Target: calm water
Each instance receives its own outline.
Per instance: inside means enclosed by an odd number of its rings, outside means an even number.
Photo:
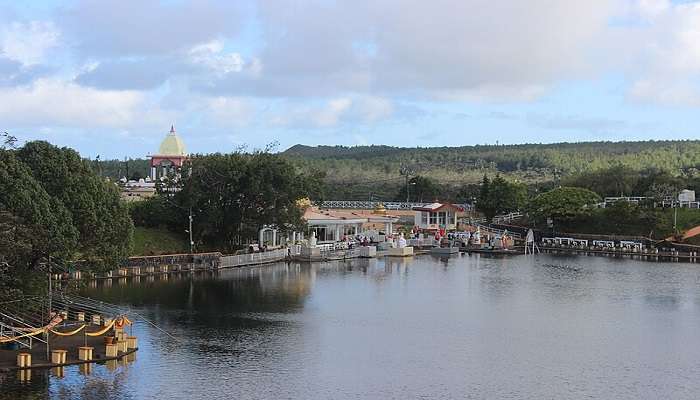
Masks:
[[[622,399],[688,399],[700,397],[700,266],[688,264],[664,264],[605,258],[539,256],[498,259],[464,255],[447,261],[424,255],[411,260],[362,260],[311,265],[285,264],[220,272],[217,276],[208,275],[137,282],[89,290],[89,295],[132,306],[179,339],[171,339],[143,322],[133,328],[141,343],[135,362],[112,365],[96,365],[90,375],[68,366],[62,379],[49,372],[34,372],[30,383],[20,383],[15,375],[1,377],[2,393],[6,398],[169,399],[291,398],[296,399],[482,398],[579,399],[589,398]]]

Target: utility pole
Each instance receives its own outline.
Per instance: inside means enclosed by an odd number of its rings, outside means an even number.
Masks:
[[[412,172],[407,165],[402,165],[400,169],[400,174],[405,176],[406,190],[406,203],[410,203],[410,193],[409,184],[410,176]]]
[[[193,208],[189,207],[189,230],[188,228],[189,233],[190,253],[191,254],[193,254],[193,243],[194,245],[193,239],[192,224],[193,222],[192,209]]]
[[[406,203],[410,203],[410,189],[409,180],[409,176],[407,173],[405,177],[406,179]]]
[[[674,221],[673,225],[674,235],[676,235],[678,234],[677,225],[677,206],[674,206]]]

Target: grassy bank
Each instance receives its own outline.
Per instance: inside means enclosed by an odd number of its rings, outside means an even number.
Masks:
[[[187,238],[173,233],[165,229],[155,228],[135,227],[134,234],[134,246],[132,252],[132,256],[145,255],[153,255],[168,254],[188,252]]]

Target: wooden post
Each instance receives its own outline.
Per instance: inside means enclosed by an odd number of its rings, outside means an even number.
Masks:
[[[54,364],[64,364],[66,363],[67,355],[67,351],[65,350],[52,350],[51,353],[51,362]]]
[[[32,363],[32,361],[31,354],[29,353],[22,352],[17,355],[17,366],[21,368],[30,367],[31,367]]]
[[[77,320],[83,322],[85,321],[85,313],[83,312],[78,312],[77,315]]]
[[[127,343],[126,340],[118,340],[117,343],[117,350],[121,352],[126,352],[128,351],[127,347]]]
[[[116,357],[117,355],[117,351],[118,349],[117,344],[108,344],[106,345],[105,356],[108,357]]]
[[[84,346],[83,347],[79,347],[78,355],[78,359],[82,361],[89,361],[93,360],[93,353],[94,347]]]
[[[136,349],[137,347],[137,337],[133,336],[129,336],[126,338],[127,344],[127,348],[130,349]]]

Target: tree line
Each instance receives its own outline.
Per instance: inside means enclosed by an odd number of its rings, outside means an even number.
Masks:
[[[14,148],[14,142],[9,135],[5,135],[3,144],[0,148],[0,266],[0,285],[5,285],[7,289],[33,285],[39,277],[38,272],[51,256],[54,262],[68,268],[69,262],[79,260],[97,269],[108,268],[129,255],[133,226],[127,207],[121,200],[116,186],[96,174],[88,161],[82,159],[78,153],[68,148],[60,148],[43,141],[30,142],[19,148]]]
[[[318,172],[302,173],[291,163],[278,155],[263,151],[249,153],[237,152],[226,154],[195,155],[186,162],[179,174],[171,176],[158,185],[158,196],[133,204],[131,209],[132,217],[137,225],[151,227],[164,227],[180,234],[188,226],[190,215],[193,220],[192,228],[193,240],[197,249],[215,249],[227,252],[235,251],[243,244],[255,240],[260,229],[265,226],[274,226],[283,231],[301,229],[303,210],[299,203],[303,198],[322,200],[324,195],[323,174]]]

